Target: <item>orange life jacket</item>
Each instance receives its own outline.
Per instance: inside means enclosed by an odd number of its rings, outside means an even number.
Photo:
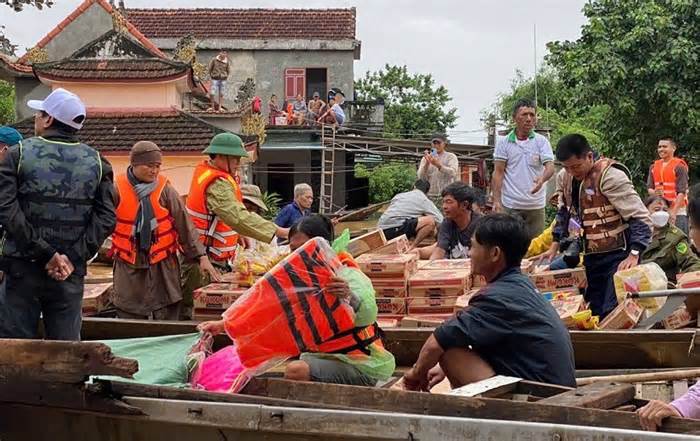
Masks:
[[[238,241],[238,235],[231,226],[226,225],[213,213],[209,211],[206,201],[206,191],[213,182],[219,179],[227,181],[234,189],[237,200],[242,203],[243,199],[239,184],[230,174],[211,166],[208,162],[204,161],[195,168],[186,204],[187,210],[199,235],[199,240],[206,248],[207,254],[212,260],[225,261],[234,256]]]
[[[367,353],[367,346],[378,339],[378,329],[374,326],[356,328],[354,324],[355,311],[352,305],[323,290],[342,264],[323,239],[316,238],[309,241],[277,265],[262,278],[242,297],[224,313],[225,329],[236,345],[242,363],[247,367],[253,367],[272,359],[298,356],[301,352],[352,353]]]
[[[138,247],[136,242],[135,227],[137,222],[136,218],[140,203],[136,193],[126,174],[116,176],[115,183],[119,196],[119,203],[116,209],[116,226],[112,236],[112,246],[111,253],[113,257],[133,265],[137,261]],[[151,265],[156,264],[171,255],[177,253],[179,247],[173,219],[168,210],[160,204],[160,197],[168,181],[165,176],[159,174],[157,185],[150,197],[151,203],[157,223],[149,253],[149,261]]]
[[[674,157],[667,164],[662,160],[655,161],[652,170],[652,176],[655,190],[663,190],[663,198],[667,200],[669,203],[674,204],[677,196],[676,183],[676,169],[680,164],[688,170],[688,165],[683,159]],[[687,205],[687,198],[684,196],[683,200],[680,205],[681,208]]]

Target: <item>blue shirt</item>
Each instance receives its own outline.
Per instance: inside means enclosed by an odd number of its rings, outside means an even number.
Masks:
[[[295,203],[297,202],[292,202],[284,207],[278,214],[274,221],[275,224],[282,228],[289,228],[300,219],[305,216],[309,215],[309,210],[303,210]]]
[[[497,375],[516,376],[527,380],[575,387],[575,374],[574,353],[569,333],[554,309],[535,288],[529,278],[522,274],[518,266],[506,270],[472,297],[467,307],[435,329],[434,335],[439,345],[445,350],[452,348],[471,348],[492,367]]]

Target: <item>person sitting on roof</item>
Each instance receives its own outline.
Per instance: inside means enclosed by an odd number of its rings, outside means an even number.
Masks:
[[[488,283],[471,298],[468,306],[436,328],[420,351],[417,362],[403,377],[406,389],[427,391],[446,377],[454,388],[477,382],[500,374],[535,381],[572,387],[576,385],[573,347],[568,331],[554,309],[536,289],[528,277],[521,273],[520,264],[530,241],[524,222],[516,216],[500,213],[483,216],[474,230],[470,252],[472,273],[485,276]]]
[[[345,267],[324,289],[329,293],[342,298],[353,294],[359,298],[359,305],[353,305],[355,312],[356,337],[366,334],[373,336],[364,348],[354,349],[350,352],[335,349],[330,353],[302,353],[299,360],[290,362],[285,368],[285,379],[300,381],[311,381],[366,386],[374,386],[379,381],[389,379],[395,370],[395,361],[393,355],[385,349],[378,335],[379,331],[377,324],[377,306],[371,282],[359,269],[349,253],[340,252],[339,256]],[[321,237],[330,242],[334,239],[334,225],[327,217],[320,215],[313,215],[302,218],[292,226],[289,233],[290,249],[294,251],[302,246],[309,240],[315,237]],[[225,332],[224,320],[200,323],[198,330],[216,335]],[[334,337],[324,343],[332,343],[342,337]]]
[[[337,91],[334,96],[332,104],[329,99],[329,104],[330,108],[324,113],[319,117],[318,122],[320,123],[340,126],[344,124],[346,116],[344,111],[342,107],[341,107],[344,102],[345,97],[342,91]]]
[[[293,114],[293,118],[294,124],[298,125],[302,125],[306,116],[308,110],[306,102],[301,94],[297,94],[296,99],[292,105]]]
[[[644,430],[656,431],[666,417],[674,417],[694,419],[700,419],[700,380],[695,385],[689,388],[688,392],[669,404],[659,400],[652,400],[646,405],[637,411],[639,416],[641,425]],[[688,205],[688,212],[690,228],[690,240],[697,247],[700,243],[700,184],[696,184],[689,190]],[[700,311],[700,295],[688,295],[685,301],[686,308],[691,317],[696,317]]]
[[[275,94],[272,94],[269,101],[268,105],[269,113],[269,121],[270,125],[276,125],[276,118],[281,117],[287,118],[287,114],[281,110],[277,102],[277,98]]]

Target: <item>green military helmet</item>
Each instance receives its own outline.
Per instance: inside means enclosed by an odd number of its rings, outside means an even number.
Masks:
[[[203,152],[203,154],[216,154],[240,157],[248,157],[242,139],[238,136],[232,133],[219,133],[211,141],[208,147]]]

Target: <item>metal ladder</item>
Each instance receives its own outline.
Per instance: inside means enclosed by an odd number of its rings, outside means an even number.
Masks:
[[[327,127],[323,124],[322,129],[321,171],[321,180],[319,206],[319,213],[331,213],[333,210],[333,196],[335,165],[335,144],[336,130],[335,126]]]

